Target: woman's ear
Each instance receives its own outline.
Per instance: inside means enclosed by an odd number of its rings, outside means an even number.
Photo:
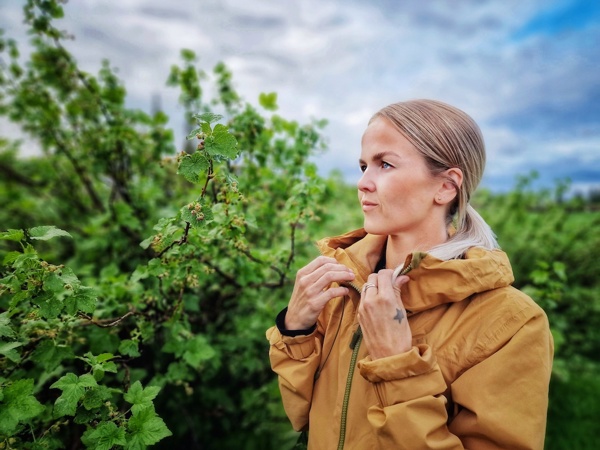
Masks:
[[[461,169],[457,168],[451,168],[439,174],[442,179],[442,183],[436,194],[435,200],[437,204],[443,205],[449,203],[455,199],[458,194],[458,190],[461,186],[463,181],[463,174]]]

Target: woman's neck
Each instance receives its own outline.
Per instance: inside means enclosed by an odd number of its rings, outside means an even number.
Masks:
[[[394,269],[405,262],[407,256],[416,251],[426,251],[447,241],[448,237],[447,229],[445,227],[438,230],[434,233],[424,233],[416,235],[403,234],[387,236],[388,238],[385,252],[386,268],[390,269]]]

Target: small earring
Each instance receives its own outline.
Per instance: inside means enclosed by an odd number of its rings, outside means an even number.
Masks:
[[[441,197],[437,197],[437,199],[436,199],[438,203],[441,203],[442,200]]]

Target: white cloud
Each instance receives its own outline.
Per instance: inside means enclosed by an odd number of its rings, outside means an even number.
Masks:
[[[597,141],[599,131],[562,120],[558,112],[566,107],[575,111],[590,108],[590,92],[599,88],[600,59],[595,45],[600,34],[597,28],[554,36],[531,34],[520,40],[514,37],[532,18],[551,5],[541,0],[530,1],[482,2],[475,0],[440,2],[373,0],[369,2],[304,0],[300,2],[224,0],[182,0],[166,4],[157,0],[92,0],[67,3],[63,26],[78,37],[68,44],[85,70],[96,71],[102,58],[109,58],[125,82],[131,103],[149,109],[152,95],[160,92],[163,106],[177,123],[176,91],[164,87],[170,66],[178,61],[181,47],[196,50],[203,68],[209,72],[217,61],[225,61],[234,73],[234,82],[241,95],[254,103],[259,93],[277,91],[281,115],[304,122],[314,117],[331,120],[326,132],[331,150],[318,161],[324,171],[341,167],[353,182],[362,133],[370,116],[379,108],[393,101],[418,97],[437,98],[460,107],[473,116],[482,127],[488,147],[488,172],[497,177],[557,157],[578,156],[582,164]],[[15,3],[0,5],[0,26],[19,36],[20,11]],[[582,128],[590,135],[584,148],[567,137],[583,133]],[[544,133],[545,122],[563,131],[560,138]]]

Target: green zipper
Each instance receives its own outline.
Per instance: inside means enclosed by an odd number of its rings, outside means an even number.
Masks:
[[[346,384],[340,421],[340,432],[337,450],[342,450],[345,443],[346,425],[349,400],[353,377],[356,365],[356,362],[363,336],[361,327],[359,325],[351,341],[350,346],[353,350],[350,362],[349,371]],[[406,274],[415,267],[418,266],[424,254],[415,253],[408,266],[401,270],[400,275],[404,275]],[[352,283],[346,283],[356,290],[360,296],[361,291]]]
[[[357,337],[355,342],[353,338],[354,347],[351,358],[350,366],[345,390],[342,408],[340,428],[340,434],[338,446],[338,450],[342,450],[345,442],[346,426],[348,407],[353,375],[355,370],[357,357],[362,339],[362,332],[360,326],[356,333]]]

